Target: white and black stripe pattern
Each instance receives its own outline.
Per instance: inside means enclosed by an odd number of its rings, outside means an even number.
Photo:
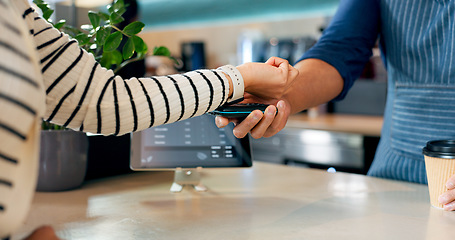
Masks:
[[[199,96],[198,91],[191,78],[184,74],[183,75],[188,81],[192,88],[194,95],[195,104],[194,105],[194,109],[190,117],[193,117],[197,113],[199,105]],[[224,100],[224,96],[223,94],[223,98]]]
[[[180,75],[164,76],[125,80],[113,75],[111,71],[102,68],[96,63],[91,55],[79,48],[74,40],[54,29],[41,18],[36,18],[36,13],[29,13],[35,41],[40,58],[46,91],[48,107],[45,119],[76,129],[108,135],[120,135],[128,132],[140,130],[156,125],[170,123],[202,114],[215,108],[226,101],[228,88],[226,77],[220,72],[212,70],[201,70]]]
[[[91,82],[92,82],[95,70],[99,64],[97,62],[93,67],[90,76],[86,85],[83,93],[76,107],[71,115],[68,119],[63,125],[65,127],[67,127],[72,120],[76,115],[80,109],[83,104],[83,102],[87,93],[91,86]]]
[[[10,89],[2,87],[0,90],[0,100],[9,108],[15,109],[16,108],[21,110],[21,117],[27,119],[34,119],[37,114],[37,109],[36,104],[29,100],[22,94],[17,94],[18,91],[22,91],[31,92],[32,96],[37,94],[39,91],[39,84],[35,78],[34,80],[33,72],[25,72],[23,66],[28,65],[26,68],[33,68],[33,64],[31,59],[27,53],[26,54],[27,49],[21,48],[20,43],[23,42],[23,33],[10,22],[12,20],[2,17],[0,23],[2,35],[0,39],[0,51],[2,52],[0,66],[0,80],[3,86],[16,87],[20,89]],[[12,121],[7,118],[6,114],[2,114],[2,118],[0,120],[0,129],[9,133],[22,140],[26,140],[26,132],[28,128],[24,126],[19,127]],[[31,123],[32,120],[27,121]]]
[[[29,30],[22,17],[26,13],[30,12],[28,4],[22,0],[16,1],[0,0],[0,113],[0,160],[0,238],[5,238],[21,225],[28,211],[35,187],[37,172],[38,157],[39,129],[41,117],[44,113],[45,95],[35,51],[36,47],[33,43]]]
[[[112,82],[114,78],[114,76],[110,77],[112,78],[109,78],[104,87],[98,99],[96,107],[97,109],[97,128],[96,133],[100,134],[102,131],[102,120],[101,105],[103,98],[105,94],[106,90]]]
[[[202,70],[168,76],[162,76],[150,78],[134,78],[126,80],[114,75],[112,71],[103,68],[97,63],[92,55],[80,49],[76,41],[70,40],[68,36],[55,29],[35,13],[26,0],[0,0],[0,78],[0,112],[9,114],[0,114],[0,238],[6,237],[22,223],[28,211],[35,187],[38,162],[40,125],[42,117],[51,121],[71,128],[108,135],[113,134],[119,135],[133,131],[137,131],[157,125],[176,121],[203,114],[214,109],[226,101],[228,90],[227,79],[221,72],[210,70]]]
[[[152,103],[151,100],[150,96],[149,96],[147,91],[144,85],[140,79],[138,81],[141,86],[143,93],[146,97],[146,98],[150,113],[150,121],[149,128],[153,126],[154,124],[154,108]]]
[[[163,123],[164,124],[168,123],[168,122],[170,118],[170,111],[169,100],[166,94],[166,93],[163,88],[162,84],[156,78],[152,77],[150,78],[155,82],[159,89],[160,93],[163,97],[165,105],[166,113],[166,117]]]
[[[183,95],[179,87],[177,82],[173,77],[169,76],[167,76],[174,84],[175,87],[178,93],[181,107],[181,111],[179,116],[176,121],[178,121],[182,119],[183,115],[185,112],[185,106],[183,98]]]

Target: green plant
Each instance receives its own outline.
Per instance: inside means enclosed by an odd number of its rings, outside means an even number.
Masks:
[[[148,52],[148,48],[145,42],[138,35],[144,28],[144,23],[137,21],[130,23],[121,30],[116,26],[126,20],[121,16],[125,13],[127,5],[125,5],[123,0],[115,0],[112,4],[107,6],[107,12],[88,11],[88,17],[91,23],[87,25],[82,25],[78,28],[68,25],[65,20],[61,20],[55,23],[50,19],[55,10],[50,8],[49,4],[42,0],[32,0],[42,12],[44,18],[56,28],[78,41],[80,47],[93,54],[98,62],[104,67],[112,70],[116,73],[129,63],[143,59],[148,54],[158,56],[165,56],[170,58],[177,62],[171,55],[170,51],[166,47],[162,46],[155,47],[151,53]],[[43,129],[61,129],[52,124],[44,122]],[[119,48],[121,43],[124,38],[128,38],[122,48]]]
[[[82,25],[78,28],[66,24],[66,20],[61,20],[56,23],[52,22],[51,17],[54,12],[46,2],[42,0],[32,0],[41,10],[43,14],[43,18],[52,24],[56,28],[66,33],[70,36],[78,40],[79,46],[92,53],[96,59],[103,67],[112,68],[116,72],[127,64],[144,58],[148,52],[148,47],[141,37],[137,36],[144,28],[145,24],[139,21],[132,22],[120,30],[117,25],[125,20],[122,16],[125,13],[127,5],[125,5],[123,0],[117,0],[107,7],[108,12],[103,12],[89,11],[88,16],[91,24],[86,25]],[[150,55],[165,56],[173,59],[170,54],[170,52],[165,46],[160,46],[154,48]],[[124,37],[128,39],[120,50],[119,47]]]

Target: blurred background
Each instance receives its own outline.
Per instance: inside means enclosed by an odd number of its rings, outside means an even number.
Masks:
[[[141,35],[151,50],[154,46],[165,46],[169,48],[173,56],[180,60],[178,65],[166,58],[150,56],[145,61],[145,76],[169,74],[203,68],[214,68],[227,64],[237,65],[245,62],[256,61],[262,62],[273,56],[283,57],[293,63],[315,43],[329,23],[339,4],[339,0],[207,0],[137,0],[138,7],[137,19],[145,23],[145,27]],[[309,120],[302,120],[302,127],[287,128],[275,137],[267,139],[253,140],[253,152],[255,160],[309,167],[314,167],[326,169],[333,168],[349,172],[366,173],[371,162],[380,134],[353,133],[348,131],[328,131],[320,128],[308,129],[305,121],[314,121],[314,118],[325,114],[348,115],[361,118],[366,116],[381,119],[385,104],[387,85],[386,73],[380,58],[380,51],[376,48],[361,77],[355,84],[345,100],[326,104],[302,113],[310,116]],[[94,9],[104,11],[111,0],[71,0],[69,1],[51,1],[55,9],[55,21],[63,18],[75,26],[89,23],[87,12]],[[111,157],[128,156],[129,152],[113,153]],[[91,152],[92,158],[101,158],[96,152]],[[117,144],[124,145],[129,143],[127,139]]]

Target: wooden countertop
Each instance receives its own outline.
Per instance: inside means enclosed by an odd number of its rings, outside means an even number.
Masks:
[[[310,117],[306,114],[297,114],[290,116],[287,123],[286,128],[297,128],[319,130],[323,130],[341,132],[360,134],[367,136],[380,136],[383,122],[383,118],[378,116],[356,115],[330,114],[321,114],[316,117]]]
[[[46,193],[40,192],[35,195],[28,220],[22,228],[12,239],[20,239],[41,224],[51,224],[56,230],[58,235],[64,239],[153,239],[157,240],[204,239],[254,240],[321,239],[377,240],[392,239],[425,239],[452,240],[455,235],[455,212],[447,212],[430,206],[427,186],[339,172],[331,174],[321,170],[301,168],[255,162],[253,168],[244,168],[203,169],[202,181],[210,190],[206,192],[197,192],[187,187],[182,193],[170,193],[169,189],[173,180],[173,172],[143,172],[103,179],[89,181],[79,189],[64,192]]]

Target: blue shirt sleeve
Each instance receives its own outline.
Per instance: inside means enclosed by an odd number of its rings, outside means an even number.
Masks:
[[[372,50],[379,35],[380,23],[380,5],[379,0],[341,0],[337,11],[328,28],[324,30],[323,34],[316,44],[301,57],[299,61],[310,58],[315,58],[326,62],[336,68],[344,80],[344,84],[343,91],[333,100],[341,100],[346,96],[347,92],[362,72],[366,63],[372,55]]]

